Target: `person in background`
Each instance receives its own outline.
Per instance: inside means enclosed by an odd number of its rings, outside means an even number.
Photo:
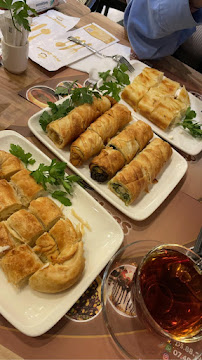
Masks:
[[[202,38],[202,26],[197,26],[202,24],[202,0],[129,0],[124,15],[124,24],[132,47],[139,59],[158,59],[168,55],[174,54],[176,50],[192,36],[196,30],[196,26],[201,32],[201,40]],[[202,63],[202,41],[199,41],[199,47],[197,43],[197,50],[199,53],[200,62]]]

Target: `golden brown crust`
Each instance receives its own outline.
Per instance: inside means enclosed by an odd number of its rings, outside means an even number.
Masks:
[[[139,120],[128,126],[116,136],[109,141],[108,145],[112,146],[116,149],[120,151],[128,164],[131,161],[138,151],[141,151],[151,139],[153,137],[153,133],[151,127],[147,124],[140,120]]]
[[[140,164],[134,160],[133,160],[127,165],[110,180],[108,184],[110,190],[116,194],[120,199],[124,201],[126,205],[128,205],[132,203],[140,194],[143,191],[147,188],[147,179],[142,168]],[[127,195],[127,197],[122,197],[124,191]]]
[[[22,205],[17,195],[11,185],[6,180],[2,179],[1,181],[0,179],[0,220],[6,219],[8,217],[14,212],[18,210],[22,207]]]
[[[1,265],[2,269],[7,277],[8,281],[17,286],[23,286],[28,277],[34,273],[42,266],[41,262],[28,245],[23,244],[16,247],[12,249],[3,257],[1,261]]]
[[[141,152],[126,166],[109,182],[109,188],[118,196],[124,201],[126,205],[131,204],[139,195],[143,190],[147,190],[149,184],[151,184],[165,164],[168,161],[172,154],[172,149],[170,145],[166,142],[160,139],[155,139]]]
[[[154,86],[155,86],[161,82],[163,78],[163,72],[161,72],[153,68],[145,67],[141,73],[134,79],[133,84],[136,83],[136,84],[139,83],[149,89]]]
[[[36,241],[35,248],[34,246],[33,251],[37,253],[37,254],[43,262],[50,262],[54,264],[59,255],[59,251],[56,243],[54,239],[50,235],[50,234],[46,232],[47,233],[42,234]]]
[[[54,201],[47,197],[40,197],[30,203],[29,210],[32,214],[34,214],[37,218],[43,225],[45,229],[45,230],[49,230],[59,219],[64,217],[62,210],[58,207]]]
[[[11,176],[20,170],[24,168],[24,167],[21,161],[15,156],[9,153],[2,150],[0,150],[0,179],[3,178],[9,180]]]
[[[103,182],[108,180],[118,171],[125,165],[125,160],[123,156],[120,151],[116,150],[111,147],[107,147],[101,151],[99,155],[92,159],[92,160],[89,166],[90,168],[91,173],[91,177],[95,180],[99,182]]]
[[[96,132],[102,139],[104,143],[105,143],[121,129],[132,120],[131,113],[130,111],[125,105],[121,104],[115,104],[111,109],[107,111],[93,123],[91,124],[90,129]]]
[[[180,90],[180,84],[177,82],[165,77],[163,79],[163,74],[154,69],[146,68],[134,79],[133,83],[126,87],[122,93],[122,98],[137,111],[142,115],[159,127],[164,130],[178,122],[182,119],[190,103],[189,96],[184,86]],[[180,94],[177,94],[178,90]]]
[[[5,222],[0,222],[0,258],[5,255],[6,252],[11,249],[16,245],[13,240],[10,233],[9,232],[5,224]],[[2,249],[6,248],[5,249],[5,250]]]
[[[27,207],[32,200],[44,194],[44,190],[42,186],[36,183],[36,182],[32,176],[29,176],[31,172],[26,169],[24,169],[14,174],[11,178],[11,183],[20,198],[21,201],[23,205]]]
[[[62,148],[66,145],[70,143],[76,138],[98,117],[111,107],[111,103],[108,98],[104,97],[99,98],[94,98],[93,103],[91,104],[84,104],[75,108],[65,117],[61,119],[56,120],[50,123],[47,127],[47,134],[57,147]]]
[[[96,133],[90,129],[87,129],[84,133],[79,136],[71,145],[70,150],[70,161],[74,166],[78,166],[82,165],[82,163],[99,152],[103,147],[104,146],[102,138]]]
[[[23,242],[30,245],[30,246],[34,245],[36,240],[44,231],[44,229],[41,224],[33,214],[32,214],[28,211],[24,209],[21,209],[10,216],[6,222],[6,225],[8,229],[14,238],[18,241]]]
[[[78,281],[82,274],[85,265],[85,261],[83,255],[83,242],[79,242],[77,250],[71,259],[67,260],[63,265],[57,264],[51,264],[47,267],[41,270],[39,270],[32,275],[29,280],[29,284],[31,288],[37,291],[48,293],[55,293],[60,292],[67,289]]]
[[[50,235],[52,236],[56,243],[59,251],[59,255],[57,258],[56,262],[59,263],[63,263],[67,260],[72,257],[75,252],[77,251],[78,245],[77,243],[81,240],[81,234],[78,234],[75,229],[73,225],[69,219],[62,219],[57,222],[49,232]]]
[[[185,114],[187,108],[185,104],[178,100],[171,97],[166,97],[159,101],[159,102],[149,116],[149,120],[159,127],[164,130],[166,129],[173,124],[174,124],[179,121]]]

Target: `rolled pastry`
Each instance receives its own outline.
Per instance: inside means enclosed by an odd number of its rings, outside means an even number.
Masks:
[[[103,182],[109,179],[117,173],[125,164],[130,162],[136,154],[137,152],[142,150],[153,136],[153,133],[151,127],[142,121],[140,120],[129,125],[116,136],[109,141],[106,148],[101,151],[100,154],[93,159],[90,164],[91,177],[95,180],[99,182]]]
[[[24,169],[24,167],[21,161],[15,156],[9,153],[2,150],[0,150],[0,179],[3,178],[9,180],[11,176],[20,170]]]
[[[151,184],[164,165],[166,161],[170,158],[172,153],[172,149],[169,144],[160,139],[155,139],[127,165],[112,178],[108,183],[109,189],[113,192],[127,205],[131,204],[140,194],[143,191],[148,189],[149,184]]]
[[[63,118],[54,121],[47,125],[47,135],[54,143],[58,148],[64,148],[64,146],[72,142],[76,138],[97,118],[111,107],[111,101],[106,97],[104,96],[100,98],[95,97],[92,104],[84,104],[77,107],[71,111],[68,115]]]
[[[144,122],[140,120],[139,120],[128,126],[116,136],[109,141],[108,145],[121,152],[125,159],[126,163],[128,163],[131,161],[138,151],[141,151],[148,143],[152,138],[153,134],[152,130],[150,126]]]
[[[57,293],[67,289],[78,281],[82,274],[84,269],[85,263],[83,252],[83,245],[82,241],[78,243],[78,249],[71,258],[62,264],[52,264],[37,271],[30,277],[29,282],[30,287],[35,290],[40,292],[49,293]]]
[[[125,164],[125,160],[121,152],[112,148],[113,147],[106,147],[106,148],[102,150],[98,156],[94,157],[89,166],[90,168],[91,175],[92,179],[93,179],[101,183],[106,181],[113,177],[115,173],[121,169]]]
[[[104,144],[102,138],[96,133],[90,129],[87,129],[84,133],[79,136],[79,138],[75,140],[72,144],[70,148],[70,161],[74,166],[78,166],[83,165],[81,164],[92,156],[98,153],[104,146]]]
[[[97,133],[102,139],[104,143],[105,143],[121,129],[126,125],[132,120],[131,112],[130,111],[125,105],[116,103],[111,109],[107,111],[99,118],[93,123],[91,124],[90,129]]]
[[[131,119],[131,113],[129,109],[125,106],[121,104],[115,104],[111,109],[106,112],[95,121],[80,137],[73,142],[70,148],[70,162],[75,166],[80,166],[81,164],[92,156],[96,154],[103,148],[104,144],[109,139],[116,134],[118,130],[119,130],[129,123]]]

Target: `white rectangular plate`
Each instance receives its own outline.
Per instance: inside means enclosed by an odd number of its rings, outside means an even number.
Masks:
[[[122,103],[128,107],[136,118],[144,121],[151,126],[153,131],[172,145],[190,155],[194,156],[198,154],[202,151],[202,139],[192,137],[188,132],[180,126],[176,126],[171,129],[163,130],[158,127],[140,114],[134,111],[125,101],[121,99],[120,103]],[[192,110],[195,110],[196,116],[195,121],[202,124],[202,102],[195,96],[189,93],[190,101],[190,106]],[[133,81],[134,78],[141,73],[146,66],[145,64],[137,60],[133,60],[135,61],[131,62],[135,70],[130,76],[130,81]]]
[[[83,275],[79,282],[66,291],[56,294],[45,294],[34,291],[28,286],[21,290],[16,290],[12,285],[8,283],[4,274],[0,268],[0,282],[1,286],[0,297],[0,312],[10,323],[26,335],[33,336],[38,336],[44,333],[57,323],[73,305],[85,291],[106,265],[115,252],[118,250],[123,240],[123,232],[121,228],[118,224],[108,212],[82,188],[76,184],[74,194],[72,200],[72,207],[65,207],[63,211],[66,216],[75,224],[79,222],[71,215],[71,208],[90,225],[92,231],[86,230],[83,240],[84,244],[85,267]],[[13,131],[5,130],[0,132],[0,150],[9,151],[10,145],[12,143],[19,145],[27,152],[31,152],[34,159],[36,159],[36,164],[28,169],[36,169],[40,163],[50,164],[51,160],[27,140],[20,135]],[[59,206],[61,204],[56,201]]]
[[[70,168],[87,182],[99,193],[118,209],[132,219],[139,221],[143,220],[150,216],[166,198],[175,187],[184,175],[187,169],[187,162],[183,157],[174,150],[171,159],[157,178],[158,182],[150,187],[149,193],[145,193],[138,197],[138,198],[133,204],[126,206],[123,201],[110,191],[106,183],[100,184],[92,179],[90,175],[89,165],[90,161],[87,162],[82,166],[78,168],[74,167],[70,162],[70,156],[69,147],[66,147],[65,150],[58,149],[42,129],[39,123],[39,119],[44,110],[41,110],[30,118],[28,124],[29,127],[36,137],[43,143],[56,155],[63,161],[65,161]]]

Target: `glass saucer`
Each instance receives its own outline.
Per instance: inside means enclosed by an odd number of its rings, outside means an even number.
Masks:
[[[161,244],[160,242],[152,240],[142,240],[131,243],[122,248],[112,257],[105,270],[102,281],[101,296],[104,320],[110,334],[121,353],[126,357],[132,359],[154,359],[173,360],[177,359],[186,360],[202,360],[201,351],[200,351],[202,342],[194,343],[188,345],[183,343],[165,338],[153,332],[142,324],[136,315],[136,311],[131,298],[131,290],[132,280],[137,267],[145,254],[153,248]]]

